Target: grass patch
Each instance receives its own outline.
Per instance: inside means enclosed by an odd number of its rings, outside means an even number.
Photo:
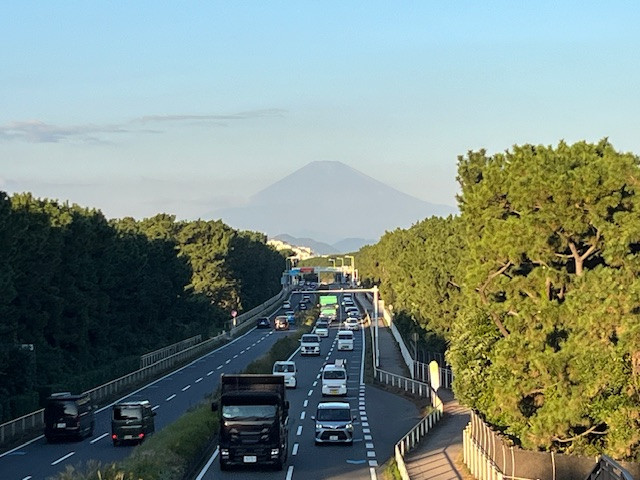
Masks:
[[[396,460],[392,456],[386,463],[382,465],[381,472],[381,480],[402,480],[402,477],[398,469]]]

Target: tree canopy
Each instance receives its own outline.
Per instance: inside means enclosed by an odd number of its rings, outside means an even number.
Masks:
[[[197,334],[212,335],[223,329],[230,318],[230,310],[248,310],[278,293],[285,259],[266,244],[266,237],[260,233],[236,231],[219,221],[176,221],[173,215],[162,214],[139,221],[129,218],[106,220],[100,211],[33,197],[29,194],[8,195],[0,191],[0,344],[0,422],[37,409],[41,399],[52,391],[63,390],[82,391],[138,368],[140,355]]]
[[[640,457],[640,399],[639,395],[640,351],[640,256],[639,157],[616,151],[606,139],[596,144],[560,142],[556,147],[525,145],[489,157],[483,149],[458,158],[460,216],[427,219],[408,229],[387,233],[377,244],[358,253],[359,270],[380,286],[385,299],[390,299],[396,309],[409,313],[423,328],[443,334],[449,346],[447,357],[454,369],[456,395],[525,447],[585,453],[605,452],[617,458],[636,459]]]

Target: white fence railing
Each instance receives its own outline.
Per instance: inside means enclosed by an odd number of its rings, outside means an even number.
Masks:
[[[420,398],[426,398],[433,402],[433,391],[429,384],[418,381],[377,368],[374,367],[375,377],[379,382],[389,386],[401,389],[411,394]]]
[[[430,372],[429,365],[421,362],[416,361],[414,364],[414,371],[415,373],[414,378],[424,382],[430,384]],[[444,367],[439,367],[440,381],[440,386],[447,389],[452,389],[453,376],[452,369]]]
[[[443,406],[441,401],[438,406],[425,417],[397,443],[394,448],[394,454],[397,466],[403,480],[410,480],[410,478],[404,460],[405,455],[417,445],[422,439],[440,419],[443,413]]]
[[[382,370],[376,367],[375,348],[372,348],[372,364],[376,380],[387,385],[401,389],[421,398],[428,398],[434,409],[409,431],[394,447],[394,455],[402,480],[410,480],[404,459],[405,455],[409,453],[442,417],[443,413],[443,403],[430,384]],[[389,325],[393,326],[392,317],[381,303],[381,310]],[[372,347],[375,342],[374,336],[375,330],[371,319],[367,313],[367,320],[370,324]],[[402,338],[396,330],[398,334],[396,338],[401,350],[408,352]],[[406,364],[412,372],[412,358],[410,363]],[[406,357],[402,355],[406,362]]]
[[[154,363],[85,392],[89,394],[93,403],[98,403],[102,400],[125,390],[132,386],[140,383],[147,379],[166,371],[191,359],[210,351],[217,345],[236,335],[251,325],[249,321],[263,314],[281,301],[290,292],[286,287],[276,296],[242,315],[236,317],[236,325],[229,334],[225,332],[159,360]],[[0,425],[0,445],[13,440],[35,430],[42,429],[44,425],[44,409],[40,409]]]
[[[477,442],[475,442],[469,431],[471,427],[466,427],[463,433],[463,454],[464,462],[474,477],[479,480],[503,480],[504,476],[497,466]]]

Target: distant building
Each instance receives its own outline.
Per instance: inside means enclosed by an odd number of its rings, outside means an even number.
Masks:
[[[277,250],[290,250],[294,252],[296,258],[303,260],[316,256],[313,251],[310,247],[302,246],[296,246],[280,240],[274,239],[267,240],[267,244],[273,246]]]

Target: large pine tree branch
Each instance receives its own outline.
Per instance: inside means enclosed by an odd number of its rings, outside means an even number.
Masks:
[[[501,268],[494,272],[490,274],[485,282],[477,290],[480,295],[482,300],[485,305],[490,305],[485,291],[493,279],[502,274],[512,265],[512,261],[507,261]],[[505,327],[498,315],[493,312],[490,312],[490,315],[493,321],[501,333],[504,337],[508,337],[510,333]]]
[[[595,425],[590,428],[584,432],[580,434],[567,439],[562,439],[558,437],[551,438],[555,441],[562,443],[568,443],[586,435],[591,434],[603,435],[607,434],[606,430],[605,432],[596,431],[594,430],[598,427]]]

